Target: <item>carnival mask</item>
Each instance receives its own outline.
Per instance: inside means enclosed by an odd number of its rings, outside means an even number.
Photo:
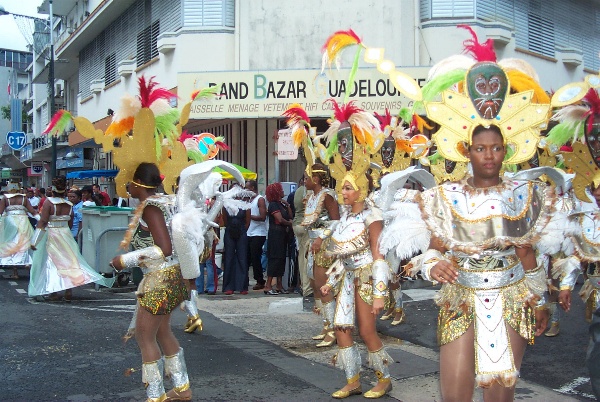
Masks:
[[[468,94],[480,116],[485,119],[492,119],[497,116],[501,108],[507,93],[508,87],[508,80],[506,74],[497,64],[489,62],[482,62],[474,65],[467,73],[466,79]]]
[[[393,161],[395,155],[396,145],[395,141],[393,137],[386,137],[380,151],[381,156],[384,167],[389,168]]]
[[[588,128],[588,124],[585,124],[585,132],[586,142],[591,155],[596,165],[600,167],[600,116],[594,116],[594,120],[591,131]]]
[[[353,147],[353,141],[352,128],[348,122],[342,122],[337,134],[338,151],[342,158],[343,163],[348,170],[352,169]]]

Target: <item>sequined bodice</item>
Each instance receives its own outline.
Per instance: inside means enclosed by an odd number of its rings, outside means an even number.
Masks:
[[[316,194],[311,192],[306,202],[304,214],[304,218],[301,225],[310,229],[321,228],[329,219],[327,208],[325,208],[324,203],[327,194],[332,195],[336,199],[332,189],[326,188],[322,188],[320,192]]]
[[[343,213],[338,224],[335,229],[331,237],[328,247],[328,252],[340,258],[344,258],[368,249],[369,245],[369,234],[365,218],[371,212],[367,210],[357,214]]]
[[[428,228],[449,247],[471,252],[524,242],[541,232],[551,205],[554,201],[544,184],[539,182],[510,180],[505,178],[500,185],[488,188],[478,189],[469,185],[466,179],[458,183],[447,183],[426,191],[421,195]]]
[[[162,212],[170,234],[171,232],[171,221],[176,209],[175,196],[157,195],[148,198],[146,201],[146,206],[153,205],[158,207]],[[147,230],[142,229],[141,225],[147,226],[146,225],[141,218],[131,239],[131,243],[134,250],[140,249],[154,245],[154,241],[150,232]]]

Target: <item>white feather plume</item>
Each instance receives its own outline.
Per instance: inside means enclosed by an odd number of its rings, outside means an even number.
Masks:
[[[135,117],[141,109],[141,101],[136,97],[129,94],[124,94],[121,98],[121,107],[115,112],[113,116],[112,121],[119,121],[125,119],[129,117]]]
[[[506,71],[516,70],[521,72],[527,75],[532,78],[539,84],[539,77],[537,73],[533,67],[527,62],[521,59],[513,58],[506,58],[499,61],[498,64]]]
[[[461,69],[466,71],[470,68],[475,64],[475,60],[472,58],[462,54],[454,55],[447,58],[443,59],[431,67],[430,71],[429,71],[427,80],[429,81],[438,76],[449,72],[454,70]]]

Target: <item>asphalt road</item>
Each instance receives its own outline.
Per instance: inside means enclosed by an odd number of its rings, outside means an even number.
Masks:
[[[134,339],[123,345],[121,338],[128,326],[134,302],[133,293],[94,292],[92,288],[76,288],[72,303],[56,302],[36,303],[17,290],[26,289],[27,278],[15,281],[0,279],[0,303],[2,307],[0,346],[0,376],[4,379],[0,399],[4,401],[138,401],[146,400],[139,370],[128,377],[123,374],[129,367],[140,368],[141,358]],[[185,320],[183,313],[178,310],[173,318],[176,334],[184,350],[195,400],[232,401],[330,400],[329,395],[337,384],[330,384],[327,380],[340,375],[339,370],[302,359],[271,343],[252,336],[206,313],[202,315],[204,322],[212,330],[192,335],[185,334],[179,327]]]
[[[141,367],[140,355],[134,339],[125,344],[120,340],[127,328],[134,305],[134,293],[97,292],[91,287],[75,289],[73,303],[34,302],[26,296],[27,277],[16,281],[0,278],[0,302],[2,306],[0,346],[0,374],[5,379],[1,401],[140,401],[146,398],[139,371],[127,377],[123,374],[129,367]],[[260,339],[208,313],[201,313],[207,329],[199,334],[189,335],[180,330],[185,320],[183,312],[177,311],[173,318],[174,330],[184,349],[195,400],[255,400],[278,401],[331,400],[329,394],[341,385],[343,374],[328,363],[332,349],[312,360],[297,357],[315,354],[313,342],[305,335],[279,342],[275,334],[271,340],[268,335]],[[587,344],[587,325],[583,316],[583,302],[575,297],[572,312],[563,316],[560,336],[553,338],[541,337],[527,350],[521,372],[521,378],[587,401],[592,393],[584,363]],[[406,304],[407,323],[394,327],[380,320],[377,327],[388,340],[404,340],[437,351],[436,336],[436,308],[431,300],[434,288],[412,290]],[[262,313],[248,318],[259,326],[269,326],[269,316]],[[200,303],[218,303],[227,296],[211,296]],[[255,302],[270,299],[252,291]],[[398,367],[403,370],[411,370],[409,362]],[[289,295],[280,302],[293,301],[296,296]],[[301,324],[290,322],[290,327]],[[370,387],[367,381],[363,388]]]

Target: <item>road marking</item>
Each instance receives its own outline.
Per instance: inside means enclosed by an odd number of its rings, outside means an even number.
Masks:
[[[0,273],[2,273],[7,272],[3,269],[0,269]]]
[[[13,281],[9,281],[9,284],[12,286],[17,286],[18,284],[17,282]]]
[[[579,377],[557,389],[554,389],[554,391],[565,394],[575,395],[582,396],[594,400],[595,396],[576,390],[577,387],[589,382],[591,378],[585,377]]]
[[[28,294],[26,293],[28,292],[23,289],[16,289],[17,292],[21,294]]]
[[[412,299],[403,302],[405,303],[419,301],[435,299],[434,298],[438,290],[420,289],[409,289],[401,291]]]

